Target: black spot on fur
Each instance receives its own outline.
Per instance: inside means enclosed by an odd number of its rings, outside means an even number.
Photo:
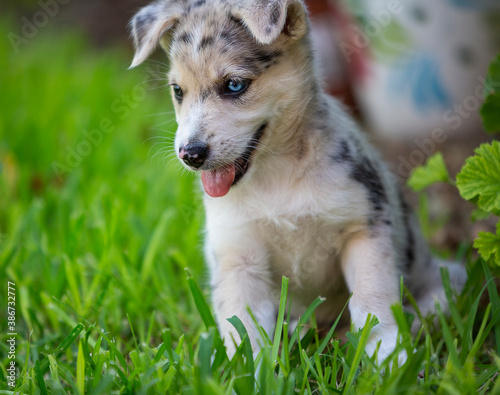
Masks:
[[[181,34],[177,37],[177,40],[181,41],[186,44],[191,44],[193,41],[193,36],[192,34],[188,32],[185,32]]]
[[[206,36],[202,38],[198,47],[198,49],[199,51],[204,49],[208,47],[209,46],[213,45],[214,41],[214,37],[210,36]]]
[[[205,4],[206,2],[206,0],[200,0],[196,1],[193,5],[193,8],[196,8],[201,6]]]
[[[368,194],[368,198],[372,206],[375,216],[374,214],[373,223],[375,221],[383,210],[384,204],[388,202],[382,181],[378,173],[369,160],[365,156],[360,161],[353,164],[351,175],[353,179],[364,186]]]
[[[257,76],[278,62],[279,56],[282,54],[278,51],[272,52],[261,50],[256,50],[252,55],[244,57],[241,62],[240,67],[245,68],[248,72]]]
[[[350,148],[346,140],[341,140],[339,146],[338,150],[332,158],[334,162],[343,162],[352,160],[352,156],[351,153]]]
[[[221,39],[222,39],[230,43],[232,42],[234,38],[234,34],[232,31],[228,30],[223,30],[219,35]]]
[[[218,37],[223,44],[225,44],[224,49],[227,49],[227,47],[232,46],[237,46],[240,40],[238,37],[238,33],[236,29],[226,28],[219,33]]]
[[[231,13],[229,13],[228,16],[229,20],[238,25],[242,25],[242,23],[241,19],[240,19],[236,17]]]
[[[271,66],[277,63],[279,58],[282,54],[282,53],[278,51],[274,51],[270,52],[268,51],[260,50],[256,52],[255,56],[255,60],[257,64],[257,65],[261,66],[265,69],[267,69]]]
[[[260,126],[254,134],[253,139],[256,140],[260,140],[262,137],[266,128],[267,128],[268,124],[267,121]]]
[[[255,58],[251,57],[246,57],[242,59],[242,63],[239,65],[243,68],[250,73],[256,75],[260,74],[260,71],[256,61]]]
[[[259,62],[268,63],[269,63],[275,60],[275,59],[281,55],[281,53],[277,51],[271,52],[260,51],[256,54],[256,58]]]
[[[154,20],[154,15],[153,15],[150,13],[143,13],[138,15],[137,15],[135,19],[135,27],[138,29],[143,29],[145,25],[149,24],[150,23]]]
[[[268,123],[264,122],[254,133],[250,142],[250,143],[241,157],[245,160],[250,160],[252,154],[256,149],[257,145],[264,134],[266,127],[267,129]],[[242,178],[243,174],[240,175],[237,173],[232,185],[236,185],[241,178]]]
[[[406,257],[406,262],[407,268],[411,268],[413,265],[415,259],[414,246],[414,237],[411,228],[407,228],[407,243],[405,251]]]
[[[153,13],[149,12],[145,13],[139,13],[134,19],[133,26],[135,30],[138,34],[136,34],[136,35],[138,42],[137,44],[140,45],[142,40],[146,35],[144,34],[147,29],[147,25],[151,24],[155,21],[156,17]]]
[[[415,241],[413,233],[410,222],[410,218],[412,214],[411,210],[404,198],[404,197],[400,189],[399,196],[402,214],[403,218],[403,222],[406,234],[405,247],[404,245],[405,263],[405,268],[409,269],[412,267],[415,260]]]
[[[273,9],[270,14],[269,22],[273,25],[275,25],[277,24],[279,20],[281,15],[281,11],[279,6],[280,5],[275,3],[275,5]]]

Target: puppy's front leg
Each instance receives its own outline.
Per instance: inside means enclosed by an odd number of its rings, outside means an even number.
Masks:
[[[396,258],[390,234],[381,229],[377,235],[372,235],[370,231],[365,234],[355,236],[348,244],[343,257],[342,266],[347,285],[352,295],[349,304],[351,319],[356,328],[361,328],[365,323],[369,313],[376,316],[380,322],[372,331],[366,349],[369,355],[373,355],[378,341],[382,341],[378,353],[378,360],[380,364],[389,354],[393,352],[397,341],[398,330],[390,306],[398,302],[399,290],[399,272],[396,265]],[[404,362],[406,355],[401,355],[399,359],[400,363]]]
[[[231,359],[236,350],[234,342],[240,343],[240,338],[235,328],[226,320],[235,314],[246,327],[255,357],[260,349],[259,344],[262,340],[256,327],[246,308],[250,308],[260,326],[270,335],[275,323],[275,308],[271,292],[270,275],[267,268],[267,257],[261,246],[250,246],[247,239],[245,248],[229,251],[216,257],[217,262],[212,269],[212,290],[213,304],[221,335],[224,339],[228,355]]]

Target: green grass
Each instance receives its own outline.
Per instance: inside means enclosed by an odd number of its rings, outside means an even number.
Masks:
[[[130,56],[122,49],[93,51],[79,35],[42,33],[15,55],[6,40],[0,40],[0,265],[3,274],[0,298],[0,322],[7,323],[7,280],[16,284],[16,360],[18,371],[15,392],[33,394],[44,393],[99,394],[122,393],[293,393],[297,392],[366,393],[500,393],[500,380],[496,379],[500,365],[500,299],[487,267],[468,258],[470,278],[463,295],[457,298],[450,292],[453,308],[451,318],[439,317],[440,326],[430,317],[417,338],[409,334],[409,317],[398,307],[393,308],[403,336],[398,350],[407,349],[410,358],[402,368],[377,367],[363,351],[370,325],[358,333],[348,333],[345,344],[336,339],[333,327],[324,339],[317,335],[313,311],[321,302],[319,298],[302,319],[309,329],[304,336],[288,335],[286,292],[282,292],[282,303],[276,332],[254,364],[244,326],[235,316],[232,321],[244,340],[234,359],[228,361],[210,309],[205,269],[201,252],[203,214],[196,179],[181,173],[175,162],[169,163],[166,154],[175,130],[169,95],[162,85],[157,76],[147,76],[147,67],[127,72]],[[6,326],[2,324],[0,385],[2,394],[14,389],[7,386],[8,347]],[[93,140],[83,132],[102,127],[113,130]],[[0,31],[3,38],[12,27],[3,20]],[[70,156],[77,149],[83,153],[80,159]],[[484,293],[488,307],[479,300]]]

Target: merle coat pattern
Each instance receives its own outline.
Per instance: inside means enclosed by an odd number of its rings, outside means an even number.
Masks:
[[[320,84],[311,47],[307,11],[301,0],[162,0],[143,8],[130,22],[136,50],[132,66],[141,64],[160,43],[170,57],[170,80],[178,125],[175,142],[176,153],[187,168],[201,173],[206,213],[205,255],[210,270],[213,304],[218,324],[229,354],[234,354],[239,337],[227,318],[237,315],[246,326],[256,354],[261,340],[246,308],[251,309],[260,325],[270,334],[275,322],[282,276],[290,277],[290,290],[293,295],[292,313],[296,319],[314,299],[321,295],[327,299],[316,311],[318,322],[333,322],[352,293],[349,303],[350,318],[356,327],[363,326],[369,313],[378,317],[379,323],[373,330],[366,350],[372,354],[381,340],[378,356],[380,362],[393,351],[397,340],[397,329],[390,307],[399,300],[401,275],[415,296],[424,314],[433,310],[435,298],[445,310],[445,301],[438,265],[448,265],[454,285],[460,289],[466,274],[460,266],[437,261],[430,256],[414,218],[387,168],[339,102],[325,94]]]

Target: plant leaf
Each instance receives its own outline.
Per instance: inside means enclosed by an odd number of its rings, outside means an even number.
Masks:
[[[492,133],[500,132],[500,93],[496,93],[488,96],[485,100],[480,112],[482,117],[484,127],[487,132]]]
[[[489,133],[500,132],[500,91],[497,86],[500,79],[500,56],[498,56],[496,60],[490,65],[489,71],[485,85],[485,90],[487,94],[485,101],[480,111],[485,129]]]
[[[493,212],[500,212],[500,143],[494,140],[491,144],[484,144],[475,150],[476,155],[468,158],[460,173],[457,176],[457,186],[462,197],[467,200],[471,200],[479,196],[478,205],[482,210]]]
[[[439,152],[429,158],[426,164],[418,167],[414,169],[408,181],[408,185],[415,191],[420,191],[435,183],[442,182],[447,182],[449,179],[449,175],[441,153]]]
[[[497,230],[496,235],[488,232],[480,232],[478,237],[474,240],[474,248],[476,248],[485,261],[492,262],[497,266],[500,267],[500,221],[497,225]]]

